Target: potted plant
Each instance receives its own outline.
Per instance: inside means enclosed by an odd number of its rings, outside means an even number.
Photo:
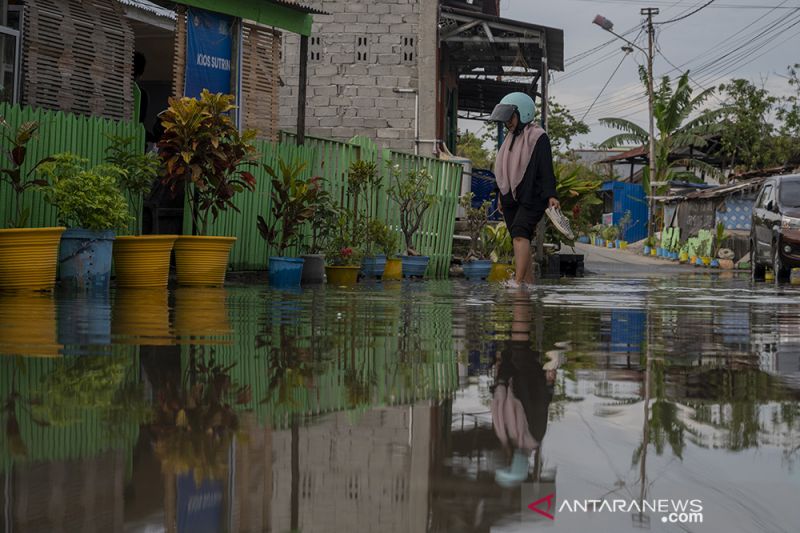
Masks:
[[[245,168],[255,163],[254,130],[246,130],[241,134],[231,117],[234,97],[230,95],[216,94],[203,90],[199,99],[186,97],[169,99],[169,107],[161,116],[164,133],[158,144],[159,156],[164,167],[163,183],[175,193],[183,184],[192,216],[193,234],[180,236],[175,243],[175,253],[178,283],[184,285],[207,286],[223,285],[229,256],[236,237],[209,236],[209,222],[215,221],[220,214],[230,209],[239,212],[232,200],[238,192],[255,189],[255,177]]]
[[[339,215],[340,209],[332,200],[331,196],[327,191],[321,190],[318,194],[316,210],[309,220],[310,230],[305,248],[305,252],[301,257],[304,261],[302,270],[301,283],[306,284],[323,283],[325,279],[325,250]]]
[[[0,125],[3,129],[2,139],[6,144],[5,158],[8,163],[0,168],[0,183],[7,182],[11,190],[11,212],[6,224],[8,229],[0,229],[0,288],[9,289],[52,290],[55,284],[59,242],[65,227],[35,228],[26,228],[30,217],[30,209],[22,204],[26,191],[46,185],[45,181],[34,175],[40,165],[48,161],[47,157],[33,164],[27,172],[22,171],[28,152],[28,144],[37,136],[39,124],[35,122],[25,122],[14,130],[4,119],[0,119]]]
[[[654,249],[655,243],[655,238],[651,235],[646,238],[644,242],[643,251],[643,255],[648,256],[653,255],[652,253]]]
[[[334,233],[328,244],[326,252],[326,275],[329,284],[338,285],[351,285],[357,282],[363,256],[359,243],[362,242],[365,232],[363,228],[355,225],[355,218],[352,211],[342,211],[339,215],[336,223]]]
[[[280,159],[279,164],[280,175],[271,166],[265,166],[265,170],[270,177],[272,186],[271,197],[271,220],[269,224],[263,216],[258,215],[257,226],[262,237],[276,250],[278,256],[270,256],[268,266],[269,281],[270,285],[278,287],[300,286],[304,262],[303,258],[286,256],[288,248],[299,243],[301,226],[313,217],[322,191],[320,177],[305,180],[300,177],[306,167],[305,163],[297,161],[290,166]]]
[[[467,227],[467,233],[470,238],[470,244],[466,259],[463,263],[463,269],[465,277],[470,280],[478,280],[485,279],[489,276],[492,266],[492,262],[489,258],[490,251],[487,246],[485,234],[489,219],[490,203],[487,199],[478,207],[473,207],[472,202],[474,194],[470,192],[463,195],[460,199],[460,205],[464,210]]]
[[[505,281],[511,278],[513,274],[512,260],[513,256],[513,241],[505,223],[501,222],[495,225],[487,225],[485,229],[485,233],[484,237],[490,250],[490,258],[492,262],[491,270],[487,280],[491,282],[496,281]]]
[[[427,192],[433,180],[428,170],[424,167],[412,170],[403,175],[399,165],[390,165],[390,174],[393,182],[389,190],[389,197],[398,205],[400,213],[400,228],[404,237],[405,253],[402,257],[404,277],[423,277],[425,273],[430,258],[419,254],[415,249],[413,243],[413,238],[421,226],[425,212],[435,203],[435,197]]]
[[[60,275],[62,282],[81,290],[92,289],[107,291],[110,283],[112,255],[112,248],[116,230],[126,227],[131,219],[128,210],[128,203],[117,185],[118,176],[123,172],[119,167],[107,164],[89,168],[89,160],[67,153],[54,156],[52,160],[40,166],[40,172],[50,184],[43,188],[46,200],[57,210],[59,222],[69,229],[62,235],[59,253]]]
[[[380,279],[384,276],[388,258],[397,253],[399,242],[399,235],[386,224],[382,221],[377,219],[371,219],[367,222],[365,245],[366,251],[362,263],[361,273],[364,277]]]
[[[159,177],[161,166],[160,159],[153,153],[144,151],[142,146],[137,147],[134,137],[111,136],[106,158],[106,162],[120,168],[123,172],[119,174],[118,186],[127,196],[131,215],[134,221],[132,235],[117,235],[113,248],[113,258],[116,287],[145,288],[166,288],[168,283],[171,253],[178,235],[141,235],[141,223],[143,199],[151,192],[153,185]]]
[[[381,186],[376,162],[358,159],[350,165],[347,178],[347,194],[349,201],[348,209],[353,213],[353,225],[359,228],[363,225],[366,229],[365,234],[361,273],[366,278],[381,278],[385,268],[387,257],[381,253],[377,241],[383,238],[388,229],[377,217],[375,210],[377,199]]]

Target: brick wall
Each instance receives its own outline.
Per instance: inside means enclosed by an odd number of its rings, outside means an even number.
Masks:
[[[418,88],[417,56],[420,0],[307,0],[303,2],[333,14],[327,16],[315,15],[312,35],[309,45],[310,57],[308,69],[306,135],[345,140],[357,135],[365,135],[378,140],[382,146],[410,152],[414,150],[414,128],[415,98],[413,94],[395,92],[396,88]],[[291,131],[296,130],[299,53],[299,35],[285,34],[282,63],[281,128]]]

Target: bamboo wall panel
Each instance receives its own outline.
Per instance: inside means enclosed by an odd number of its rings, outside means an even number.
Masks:
[[[25,4],[23,47],[22,102],[28,105],[114,119],[130,120],[133,112],[133,73],[134,35],[118,3],[105,0],[27,0]]]
[[[244,127],[258,130],[259,138],[276,141],[279,135],[279,83],[281,36],[280,32],[271,28],[245,23],[243,27],[242,82],[241,104]]]

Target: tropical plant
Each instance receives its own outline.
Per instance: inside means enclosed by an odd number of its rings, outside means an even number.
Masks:
[[[140,222],[144,197],[150,193],[154,183],[159,177],[161,165],[157,156],[151,152],[136,151],[135,137],[109,136],[111,143],[107,150],[106,162],[123,170],[119,177],[118,184],[121,190],[129,194],[129,205],[131,209],[131,214],[137,222],[136,227],[137,234],[141,231]]]
[[[366,195],[365,209],[367,218],[373,216],[373,209],[375,206],[375,196],[381,185],[376,163],[359,159],[353,162],[349,168],[347,183],[348,186],[347,191],[352,201],[351,210],[355,213],[354,223],[358,224],[361,216],[359,202],[362,193]]]
[[[317,196],[316,208],[313,215],[308,221],[310,230],[308,235],[308,239],[304,247],[307,254],[318,254],[324,252],[336,224],[341,209],[334,203],[330,194],[324,190],[320,190]]]
[[[718,120],[723,113],[722,109],[700,111],[702,106],[713,93],[714,89],[708,89],[695,96],[691,87],[688,70],[678,80],[674,89],[668,76],[663,77],[659,86],[654,92],[653,112],[657,134],[655,141],[655,165],[656,175],[651,179],[648,167],[644,169],[643,185],[646,191],[650,191],[650,183],[663,183],[687,173],[675,171],[676,167],[696,168],[716,177],[721,173],[717,168],[690,156],[673,158],[675,153],[681,149],[690,147],[703,148],[707,143],[707,137],[722,130]],[[600,148],[609,148],[630,143],[649,146],[649,134],[645,129],[630,121],[622,118],[600,118],[600,124],[625,132],[611,137],[600,143]],[[643,83],[647,84],[648,74],[643,68],[640,73]],[[693,173],[687,172],[693,177]],[[697,115],[690,119],[693,114]]]
[[[377,219],[371,219],[367,225],[367,234],[366,238],[367,246],[367,255],[370,255],[374,249],[389,257],[397,253],[399,246],[399,234],[391,229],[387,224]]]
[[[715,230],[714,247],[714,251],[713,253],[714,257],[718,257],[719,252],[722,248],[725,242],[729,237],[725,230],[726,230],[724,223],[721,221],[717,223]]]
[[[511,263],[513,256],[513,241],[506,225],[503,221],[495,225],[490,224],[485,227],[485,231],[484,238],[490,251],[489,257],[493,262],[500,263]]]
[[[472,202],[475,193],[470,192],[461,196],[460,201],[460,205],[464,209],[467,228],[467,233],[470,238],[470,245],[466,260],[485,259],[491,252],[487,245],[485,238],[485,230],[489,222],[489,218],[491,202],[485,200],[479,207],[473,207]]]
[[[425,212],[436,202],[436,197],[427,192],[433,180],[428,170],[424,167],[411,170],[404,174],[399,165],[388,162],[392,183],[389,189],[389,196],[398,205],[400,213],[400,227],[404,237],[407,255],[419,255],[413,246],[413,238],[421,226]]]
[[[602,206],[602,201],[597,194],[604,180],[597,173],[585,166],[574,162],[558,162],[553,166],[556,177],[557,194],[561,204],[561,210],[570,220],[570,224],[576,233],[589,232],[592,224],[601,214],[599,210]],[[560,232],[549,230],[548,238],[553,241],[558,241],[571,244]]]
[[[619,228],[613,225],[608,225],[610,226],[605,226],[602,232],[602,238],[608,241],[614,241],[618,238],[619,234]]]
[[[620,238],[624,239],[627,229],[629,228],[632,221],[632,214],[630,210],[626,210],[624,214],[620,219],[618,223],[619,232]]]
[[[127,226],[131,220],[128,210],[128,203],[117,184],[124,171],[118,167],[107,164],[89,168],[89,159],[79,158],[73,154],[63,153],[52,157],[50,161],[40,165],[40,172],[50,184],[43,188],[46,200],[57,209],[59,222],[67,227],[88,229],[94,231],[102,231],[123,228]]]
[[[4,118],[0,118],[0,124],[4,130],[2,136],[9,147],[8,152],[4,154],[8,162],[8,166],[0,167],[0,180],[9,183],[13,193],[12,201],[11,218],[7,222],[8,227],[21,228],[27,225],[30,214],[30,209],[22,206],[22,197],[26,191],[33,188],[47,185],[46,181],[39,178],[34,178],[36,171],[41,164],[48,162],[49,158],[42,159],[34,164],[26,173],[22,173],[22,167],[25,163],[28,143],[37,137],[39,126],[37,122],[24,122],[15,130],[8,124]]]
[[[366,228],[363,226],[357,226],[353,224],[354,216],[353,211],[341,211],[333,227],[333,231],[328,243],[325,254],[327,263],[333,266],[353,266],[360,265],[364,256],[362,245],[366,236]]]
[[[321,185],[321,178],[315,177],[307,180],[300,178],[306,167],[304,162],[296,161],[290,166],[280,159],[279,164],[280,175],[272,167],[265,165],[265,169],[271,180],[272,189],[271,194],[271,209],[272,219],[270,223],[260,214],[257,218],[257,227],[262,237],[271,245],[276,247],[278,255],[283,255],[288,247],[296,243],[300,237],[300,231],[304,223],[312,218],[316,210],[322,190]]]
[[[230,115],[235,108],[232,95],[215,94],[203,89],[200,99],[186,97],[169,99],[169,107],[161,116],[164,133],[158,144],[159,156],[164,166],[163,182],[175,195],[182,184],[189,201],[194,226],[201,235],[207,235],[210,212],[213,221],[222,212],[228,209],[239,211],[232,200],[236,193],[255,188],[255,178],[245,167],[254,164],[255,148],[252,143],[257,133],[253,130],[246,130],[240,134]]]

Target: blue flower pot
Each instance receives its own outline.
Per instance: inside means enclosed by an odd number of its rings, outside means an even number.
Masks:
[[[363,257],[361,265],[361,275],[368,279],[372,279],[376,278],[378,279],[382,278],[385,268],[387,259],[385,255],[377,255],[373,256]]]
[[[589,244],[590,242],[589,237],[584,235],[583,235],[578,238],[578,242],[584,244]]]
[[[492,266],[492,260],[471,260],[473,261],[468,261],[463,264],[463,269],[465,277],[469,280],[485,280],[489,276]]]
[[[304,260],[303,258],[281,257],[269,257],[268,278],[270,286],[282,288],[295,287],[300,286],[302,276]]]
[[[62,352],[65,355],[85,355],[87,346],[107,346],[111,344],[111,306],[108,292],[92,291],[78,296],[59,298],[57,302],[58,308],[58,343],[64,345]]]
[[[710,263],[710,267],[713,268],[719,268],[720,265],[718,259],[712,259]]]
[[[429,256],[409,256],[403,255],[401,257],[403,269],[403,277],[424,277],[429,261]]]
[[[644,246],[643,251],[643,255],[648,256],[650,256],[651,252],[651,247],[649,246]]]
[[[114,231],[94,231],[78,228],[69,228],[62,235],[59,250],[59,258],[60,278],[63,285],[82,290],[88,290],[107,291],[109,287],[112,261],[112,247],[115,236]]]

